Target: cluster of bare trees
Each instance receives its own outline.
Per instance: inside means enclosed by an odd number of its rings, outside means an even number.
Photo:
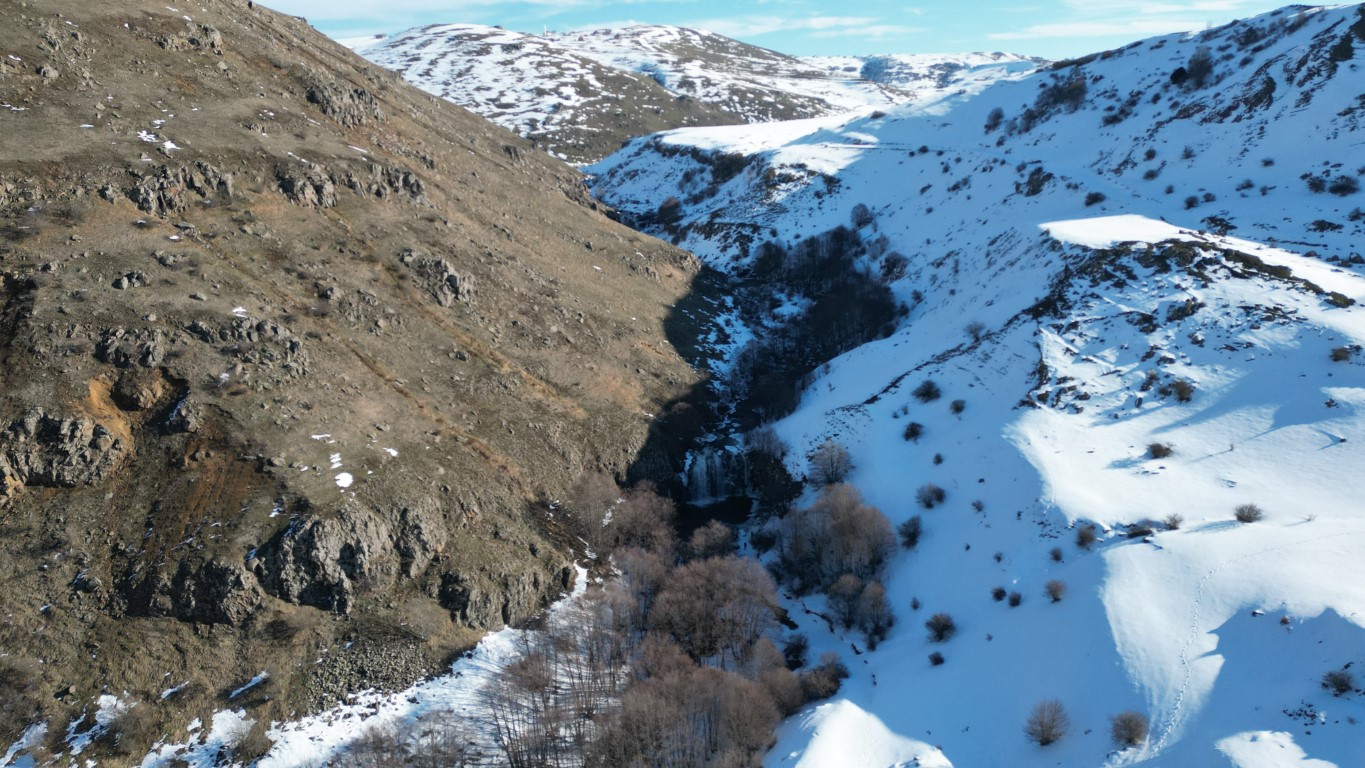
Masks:
[[[603,719],[613,716],[626,685],[633,640],[623,624],[632,613],[629,597],[622,588],[599,590],[557,614],[544,632],[528,633],[519,658],[485,689],[484,699],[499,741],[512,768],[581,766],[584,747],[594,740]]]
[[[485,692],[499,743],[513,768],[714,766],[740,768],[755,765],[772,742],[776,722],[815,695],[831,695],[847,672],[835,659],[824,659],[819,667],[797,675],[772,641],[778,608],[774,581],[757,561],[735,557],[733,531],[717,521],[697,529],[686,543],[675,541],[672,503],[643,486],[622,492],[608,478],[588,477],[579,483],[562,509],[566,525],[614,567],[618,576],[593,587],[575,606],[558,612],[542,633],[533,633],[516,661]]]
[[[467,768],[482,764],[483,754],[473,743],[466,723],[454,712],[441,712],[416,720],[398,724],[390,723],[369,728],[346,753],[347,764],[359,768]],[[234,751],[234,757],[241,757],[240,751]]]
[[[822,589],[827,595],[834,618],[846,628],[857,627],[866,635],[869,644],[875,646],[889,631],[894,618],[879,578],[887,560],[896,547],[896,537],[888,520],[880,510],[864,501],[856,488],[849,484],[837,483],[823,489],[815,503],[808,507],[793,509],[778,522],[775,548],[778,573],[798,594]]]

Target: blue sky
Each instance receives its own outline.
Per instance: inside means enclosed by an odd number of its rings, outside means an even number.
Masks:
[[[1284,0],[979,0],[964,3],[945,0],[861,0],[837,3],[796,0],[488,0],[264,0],[278,10],[307,17],[315,27],[337,38],[399,31],[419,24],[457,22],[490,24],[527,32],[560,31],[635,23],[659,23],[701,28],[793,55],[1007,51],[1058,59],[1111,48],[1145,37],[1199,29],[1267,11],[1288,3]]]

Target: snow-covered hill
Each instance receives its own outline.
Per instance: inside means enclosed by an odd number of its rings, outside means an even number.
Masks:
[[[791,613],[812,637],[812,652],[838,650],[855,672],[837,699],[789,720],[768,766],[1002,765],[1359,766],[1365,758],[1365,693],[1334,695],[1320,683],[1328,671],[1365,674],[1365,478],[1358,471],[1365,453],[1365,278],[1361,277],[1365,162],[1365,9],[1347,7],[1291,8],[1196,35],[1152,39],[969,94],[948,94],[874,115],[683,131],[640,140],[593,168],[602,197],[734,275],[754,273],[763,241],[791,244],[840,226],[854,227],[866,245],[863,267],[886,278],[908,312],[891,335],[848,352],[814,371],[797,409],[775,426],[793,448],[792,470],[826,438],[846,444],[856,465],[850,480],[895,523],[921,515],[924,537],[892,564],[886,586],[900,623],[875,651],[804,613],[823,609],[823,597],[792,598]],[[1022,726],[1035,703],[1058,699],[1071,717],[1069,735],[1046,748],[1027,741]],[[1109,717],[1127,709],[1150,718],[1150,737],[1124,750],[1111,743]],[[940,611],[955,618],[956,638],[929,643],[923,622]],[[923,509],[916,490],[931,483],[945,490],[947,502]],[[929,379],[942,397],[924,402],[912,393]],[[1264,513],[1255,523],[1234,519],[1246,504]],[[1083,549],[1076,538],[1090,524],[1099,540]],[[995,588],[1020,595],[1018,607],[992,597]],[[1055,579],[1064,593],[1054,602],[1044,586]]]
[[[658,25],[642,25],[538,36],[478,25],[452,24],[416,28],[357,49],[363,56],[396,71],[421,88],[473,110],[510,129],[543,142],[548,150],[570,160],[597,160],[630,138],[680,126],[787,120],[907,103],[939,93],[964,89],[978,90],[996,79],[1016,76],[1035,67],[1038,61],[1001,54],[970,54],[958,56],[899,56],[802,60],[703,31]]]

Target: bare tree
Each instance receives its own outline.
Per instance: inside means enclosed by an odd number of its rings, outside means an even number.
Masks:
[[[566,527],[575,535],[581,538],[592,548],[601,554],[605,543],[604,525],[608,515],[620,499],[621,493],[614,480],[608,475],[601,473],[587,473],[579,478],[562,505],[562,511]]]
[[[784,458],[788,452],[788,447],[770,424],[764,424],[747,433],[745,440],[746,450],[751,453],[761,453],[779,459]]]
[[[1047,746],[1063,738],[1069,730],[1069,718],[1059,700],[1049,699],[1040,702],[1033,708],[1025,724],[1025,733],[1029,739],[1042,746]]]
[[[778,551],[779,563],[784,575],[801,592],[830,584],[844,574],[852,574],[863,580],[877,577],[896,544],[895,535],[888,520],[877,508],[864,503],[857,489],[847,483],[827,487],[811,507],[793,510],[782,521],[779,532]]]
[[[698,766],[749,766],[769,746],[779,713],[761,685],[715,669],[696,666],[645,680],[625,693],[621,715],[589,754],[588,764],[605,768],[648,766],[655,768],[694,768]]]
[[[676,546],[676,534],[674,526],[676,507],[673,501],[657,493],[652,485],[644,482],[628,491],[614,510],[610,523],[606,526],[608,543],[611,549],[627,546],[638,547],[670,558]]]
[[[705,525],[694,531],[688,542],[687,550],[690,557],[694,559],[704,559],[732,554],[734,550],[734,533],[728,525],[717,520],[711,520]]]
[[[774,626],[775,586],[764,568],[754,560],[725,557],[689,563],[675,570],[668,584],[660,594],[649,616],[650,626],[672,637],[689,656],[698,661],[712,661],[729,669],[746,659],[754,644]]]
[[[842,482],[853,468],[851,457],[845,447],[835,442],[827,440],[817,447],[810,457],[809,461],[811,480],[822,485],[830,485]]]
[[[854,624],[857,615],[858,601],[864,587],[862,579],[852,573],[847,573],[835,580],[826,591],[828,606],[833,618],[846,629]]]
[[[864,586],[858,599],[856,613],[856,623],[863,632],[869,645],[873,648],[886,636],[894,621],[894,615],[887,599],[884,587],[878,581],[870,581]]]

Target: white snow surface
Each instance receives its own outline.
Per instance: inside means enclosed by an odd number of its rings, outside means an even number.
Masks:
[[[809,708],[786,723],[766,764],[873,768],[939,759],[958,766],[1365,766],[1365,695],[1333,696],[1319,684],[1325,672],[1365,664],[1365,476],[1354,470],[1365,462],[1365,314],[1363,260],[1365,193],[1312,192],[1303,176],[1333,181],[1365,174],[1360,88],[1365,42],[1349,61],[1333,62],[1328,52],[1365,12],[1347,7],[1281,11],[1195,35],[1157,38],[1069,67],[887,110],[789,123],[680,130],[636,141],[592,168],[598,195],[623,212],[652,212],[670,195],[684,202],[682,244],[722,271],[744,271],[758,230],[788,244],[848,223],[855,204],[866,204],[875,218],[860,234],[910,262],[891,290],[911,309],[892,335],[851,350],[816,371],[796,411],[774,426],[792,447],[791,470],[805,472],[803,457],[826,438],[847,445],[856,466],[849,479],[896,524],[918,513],[926,530],[916,550],[898,552],[883,579],[899,623],[874,652],[856,632],[835,632],[806,612],[824,610],[823,597],[787,598],[787,609],[812,640],[810,657],[835,650],[853,671],[836,700]],[[1032,706],[1051,697],[1062,702],[1072,720],[1068,736],[1046,748],[1027,742],[1021,729]],[[1083,75],[1088,94],[1076,110],[1056,109],[1027,130],[1008,130],[1049,86]],[[1150,738],[1122,751],[1111,742],[1109,717],[1133,709],[1150,718]],[[1202,47],[1215,53],[1214,74],[1202,90],[1173,85],[1170,76]],[[922,623],[938,611],[953,615],[959,632],[945,644],[929,643]],[[738,152],[749,166],[712,186],[707,156]],[[930,481],[946,490],[947,502],[927,511],[914,503],[916,489]],[[941,386],[942,399],[922,404],[910,392],[927,378]],[[1095,525],[1100,539],[1087,551],[1075,544],[1078,525]],[[1233,511],[1246,503],[1264,510],[1261,522],[1237,523]],[[1018,608],[991,599],[995,586],[1021,593]],[[1043,594],[1053,578],[1067,585],[1060,603]],[[924,425],[917,443],[902,438],[908,420]],[[1172,456],[1151,459],[1153,443],[1171,445]],[[986,328],[978,342],[963,329],[972,320]],[[1188,402],[1175,395],[1177,380],[1194,387]],[[1003,126],[983,130],[996,107]],[[918,755],[919,741],[943,751]]]
[[[785,724],[778,734],[778,743],[772,750],[773,757],[783,768],[863,768],[867,766],[920,766],[924,768],[950,768],[950,764],[938,750],[926,744],[893,733],[875,716],[845,698],[817,705]]]

